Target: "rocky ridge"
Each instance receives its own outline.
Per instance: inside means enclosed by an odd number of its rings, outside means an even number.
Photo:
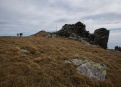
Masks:
[[[90,33],[90,32],[86,30],[86,25],[80,22],[78,22],[74,24],[65,24],[62,28],[62,29],[56,32],[51,33],[49,32],[41,31],[41,33],[44,32],[44,36],[42,33],[42,36],[47,37],[61,37],[75,40],[89,44],[98,45],[105,49],[107,49],[107,45],[109,37],[109,30],[108,30],[105,28],[100,28],[95,30],[94,33]],[[33,35],[36,36],[38,36],[38,34]]]

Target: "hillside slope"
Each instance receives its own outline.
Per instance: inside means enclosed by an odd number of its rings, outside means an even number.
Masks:
[[[54,38],[36,37],[30,36],[32,37],[0,37],[0,87],[121,87],[121,52],[115,51],[105,50],[97,46],[91,45],[86,45],[76,41],[72,40],[65,39],[59,38]],[[93,60],[95,61],[104,63],[107,67],[107,71],[106,80],[104,81],[99,81],[92,79],[91,79],[84,75],[79,72],[77,72],[74,65],[70,64],[64,63],[64,60],[71,59],[73,58],[81,58]]]

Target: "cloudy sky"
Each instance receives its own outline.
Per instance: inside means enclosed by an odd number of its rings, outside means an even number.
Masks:
[[[37,32],[41,30],[52,31],[56,31],[56,24],[58,30],[65,24],[71,24],[75,23],[79,21],[83,22],[86,26],[86,29],[90,31],[91,33],[95,31],[93,30],[100,28],[100,27],[104,27],[110,30],[111,30],[110,35],[109,43],[110,47],[114,46],[115,45],[120,45],[121,47],[121,39],[118,38],[121,37],[121,0],[0,0],[0,35],[15,35],[17,34],[15,33],[22,32],[27,35],[29,35]]]

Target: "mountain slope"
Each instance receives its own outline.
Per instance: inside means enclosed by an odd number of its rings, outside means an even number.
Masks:
[[[54,38],[36,37],[33,36],[29,37],[0,37],[0,87],[120,87],[121,85],[121,52],[115,51],[105,50],[97,46],[93,45],[88,45],[72,40],[65,39],[59,38]],[[107,71],[106,80],[104,81],[99,81],[92,79],[91,79],[79,72],[77,72],[75,66],[72,64],[68,64],[64,63],[64,60],[71,59],[73,58],[82,58],[92,60],[103,63],[107,66]]]

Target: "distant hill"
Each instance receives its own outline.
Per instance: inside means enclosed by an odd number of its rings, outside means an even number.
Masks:
[[[28,37],[0,37],[0,87],[121,87],[121,52],[118,51],[106,50],[98,46],[94,45],[84,44],[80,42],[74,40],[63,38],[56,38],[40,37],[30,36]],[[98,66],[101,65],[105,65],[106,67],[106,71],[102,73],[106,74],[105,79],[103,80],[99,80],[91,78],[81,72],[77,71],[77,66],[69,62],[70,61],[75,58],[78,59],[84,59],[89,68],[90,66],[91,68],[90,64],[95,67],[99,67],[98,68],[95,72],[100,72],[98,71],[105,68]],[[45,32],[38,32],[43,34],[44,35],[47,33]],[[74,61],[78,63],[76,64],[83,62],[81,61]],[[94,62],[88,62],[89,60],[92,61],[96,61]],[[94,63],[96,62],[100,64],[98,64]],[[86,70],[85,68],[83,67],[84,70]],[[84,63],[83,66],[85,66]],[[87,72],[89,71],[84,71]],[[96,75],[91,75],[94,76]]]
[[[48,35],[49,33],[43,30],[38,32],[37,33],[32,35],[33,36],[39,36],[44,37]]]

